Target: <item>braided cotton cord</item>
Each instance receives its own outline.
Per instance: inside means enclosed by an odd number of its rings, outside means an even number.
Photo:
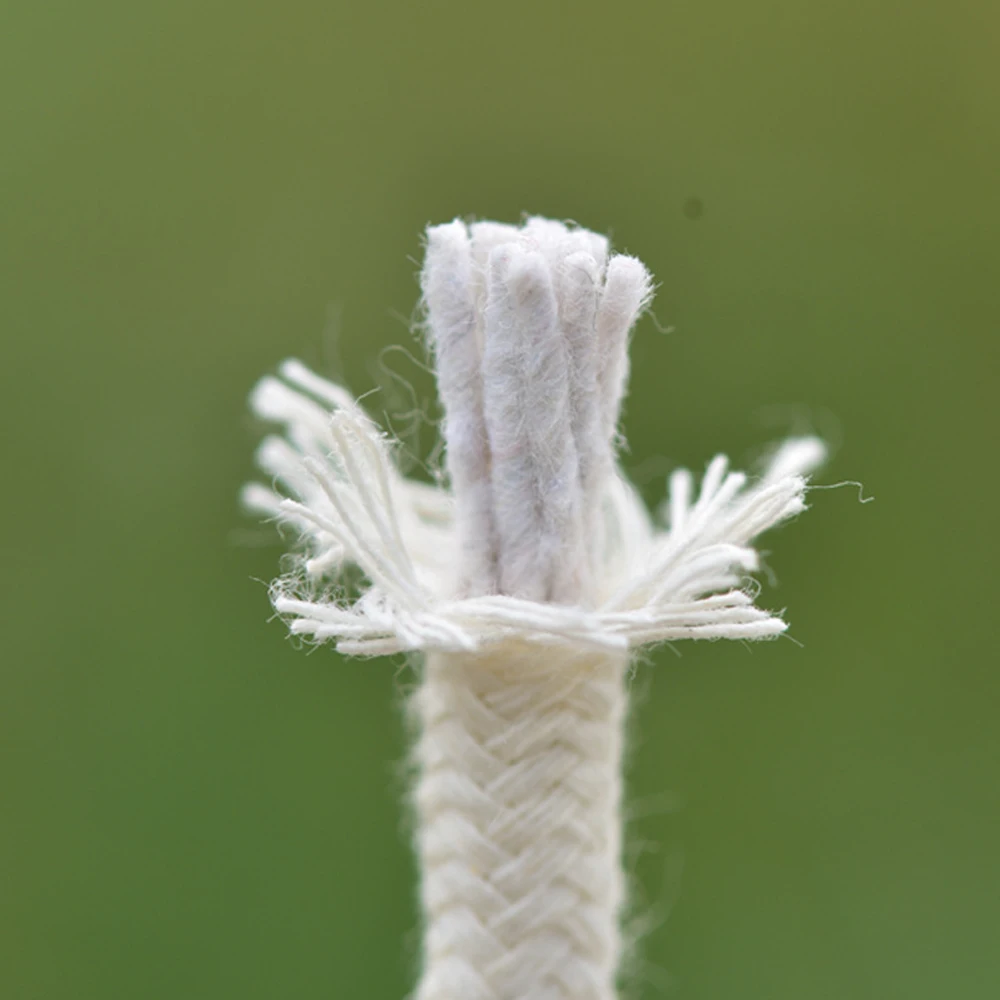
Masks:
[[[621,734],[625,708],[624,655],[519,647],[515,642],[482,654],[430,654],[415,704],[423,730],[415,753],[420,770],[416,794],[419,856],[423,877],[421,894],[426,921],[423,976],[416,996],[421,1000],[548,1000],[612,998],[619,950],[618,915],[624,890],[620,864]]]
[[[623,653],[549,649],[513,640],[483,655],[429,655],[417,703],[422,734],[418,746],[418,838],[427,929],[419,1000],[604,1000],[612,997],[619,952],[621,731],[625,710]],[[498,590],[531,601],[582,604],[591,602],[597,513],[611,468],[612,443],[622,392],[627,334],[644,302],[650,282],[642,265],[630,258],[613,258],[604,284],[606,245],[600,237],[535,218],[520,231],[487,230],[492,246],[484,253],[459,222],[430,229],[423,287],[445,409],[445,447],[456,493],[458,537],[472,537],[492,526]],[[472,302],[475,257],[486,270],[479,305],[483,319],[480,376],[463,368],[472,352],[466,332],[476,328],[462,309],[463,337],[454,336],[455,301]],[[457,484],[480,478],[486,459],[490,465],[489,503],[464,509]],[[463,579],[472,579],[483,552],[478,545],[462,553]],[[482,451],[468,455],[469,428],[474,428]],[[462,366],[465,377],[460,388],[450,374]],[[481,397],[482,412],[469,405]]]
[[[805,509],[806,474],[825,457],[816,438],[791,439],[778,449],[760,479],[751,481],[718,456],[709,465],[698,489],[686,469],[674,472],[658,525],[617,470],[614,440],[628,373],[627,336],[650,296],[650,277],[638,259],[609,253],[604,237],[548,220],[531,218],[522,226],[454,222],[428,230],[422,287],[444,415],[443,433],[451,492],[406,479],[397,471],[389,443],[347,394],[292,360],[256,387],[250,403],[259,416],[284,426],[284,436],[267,436],[256,457],[273,486],[250,484],[243,495],[247,506],[292,526],[305,551],[295,570],[272,585],[272,602],[294,633],[362,656],[421,650],[425,663],[413,706],[420,730],[414,798],[425,932],[417,1000],[613,1000],[621,948],[621,752],[628,650],[648,643],[681,638],[768,638],[785,631],[781,618],[755,607],[746,576],[758,569],[755,536]],[[337,587],[337,575],[347,562],[361,567],[369,586],[354,600]]]

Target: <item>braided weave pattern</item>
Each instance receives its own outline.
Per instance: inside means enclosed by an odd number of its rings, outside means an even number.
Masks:
[[[620,654],[585,654],[513,642],[478,655],[438,653],[427,655],[424,679],[413,703],[422,730],[415,752],[420,774],[415,792],[423,906],[427,923],[424,945],[424,976],[415,997],[421,1000],[612,1000],[619,949],[618,916],[624,892],[620,859],[621,740],[626,702],[624,690],[625,657]]]

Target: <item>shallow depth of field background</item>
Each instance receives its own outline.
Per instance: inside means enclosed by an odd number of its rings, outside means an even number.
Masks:
[[[661,284],[654,312],[635,333],[625,463],[653,503],[677,462],[699,469],[719,449],[746,463],[783,433],[818,430],[836,445],[821,482],[864,482],[813,496],[810,514],[766,540],[777,585],[764,585],[763,604],[787,609],[796,643],[687,645],[658,651],[639,667],[630,767],[630,865],[645,942],[631,980],[634,996],[726,1000],[986,1000],[1000,993],[1000,826],[996,583],[996,341],[1000,302],[998,11],[978,2],[453,3],[96,3],[9,5],[0,18],[0,609],[0,995],[11,1000],[402,999],[413,980],[417,916],[404,810],[402,700],[413,676],[401,661],[346,662],[324,649],[305,656],[270,617],[264,586],[281,559],[275,534],[242,516],[235,500],[260,432],[243,405],[254,380],[293,354],[370,397],[424,457],[435,434],[408,418],[416,406],[435,416],[421,346],[410,331],[422,226],[463,214],[516,220],[523,210],[579,220],[645,260]]]

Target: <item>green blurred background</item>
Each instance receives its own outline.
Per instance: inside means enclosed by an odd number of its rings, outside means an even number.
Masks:
[[[686,645],[659,651],[639,671],[630,774],[632,869],[646,938],[634,995],[743,1000],[995,998],[1000,990],[999,739],[994,613],[996,408],[1000,131],[1000,12],[977,2],[449,3],[96,2],[5,4],[0,12],[0,432],[3,440],[0,740],[0,995],[7,1000],[403,998],[413,979],[416,912],[402,791],[401,701],[413,678],[401,661],[344,662],[325,649],[304,656],[270,617],[262,581],[276,573],[282,548],[236,507],[259,432],[244,410],[248,388],[283,357],[296,354],[360,392],[382,385],[379,407],[399,414],[433,398],[410,322],[421,227],[462,213],[516,220],[523,210],[579,220],[644,258],[663,286],[635,338],[626,464],[654,501],[674,463],[700,468],[719,449],[744,462],[786,431],[819,430],[838,448],[822,481],[859,480],[876,501],[861,506],[855,487],[813,494],[813,511],[766,542],[779,577],[762,601],[787,610],[798,643]]]

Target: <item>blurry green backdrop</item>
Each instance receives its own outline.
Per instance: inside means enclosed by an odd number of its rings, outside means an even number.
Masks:
[[[244,410],[248,388],[283,357],[295,354],[398,414],[433,403],[420,345],[410,330],[421,227],[462,214],[516,220],[523,210],[579,220],[644,259],[661,283],[654,314],[636,332],[625,463],[653,502],[673,464],[701,467],[719,449],[744,462],[786,431],[819,430],[837,447],[821,481],[862,480],[868,505],[853,487],[813,494],[811,513],[767,540],[778,584],[764,586],[764,605],[786,608],[797,643],[686,645],[659,651],[639,669],[630,772],[630,858],[645,941],[633,995],[744,1000],[980,1000],[1000,994],[1000,748],[994,594],[1000,221],[1000,12],[976,2],[545,3],[62,2],[0,10],[0,434],[2,438],[0,645],[0,996],[10,1000],[403,998],[413,978],[416,916],[403,791],[400,704],[413,677],[401,662],[346,662],[324,649],[305,656],[270,617],[263,582],[277,571],[281,545],[236,507],[259,432]],[[434,435],[426,423],[416,444],[427,455]]]

